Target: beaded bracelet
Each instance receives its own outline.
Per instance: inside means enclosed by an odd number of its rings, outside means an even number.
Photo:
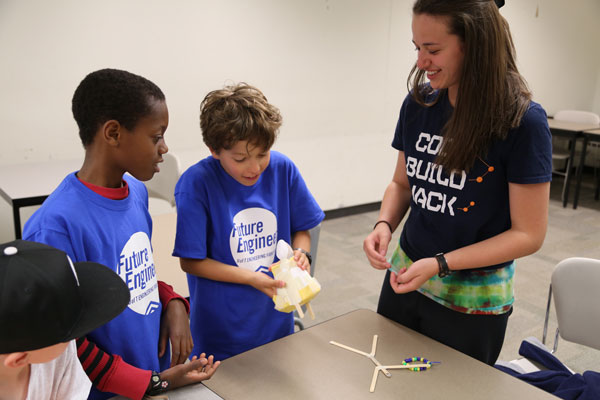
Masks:
[[[425,358],[421,357],[411,357],[413,358],[408,358],[403,361],[401,365],[410,365],[410,363],[416,362],[420,362],[426,364],[428,366],[420,367],[409,368],[409,370],[419,372],[417,371],[422,371],[427,369],[431,367],[432,363],[433,362],[431,362]]]

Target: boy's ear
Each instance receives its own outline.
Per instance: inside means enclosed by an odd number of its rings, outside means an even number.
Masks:
[[[213,149],[209,147],[209,149],[212,155],[215,159],[219,159],[219,152],[218,152]]]
[[[118,146],[120,138],[121,128],[120,123],[115,120],[108,120],[102,125],[101,130],[102,139],[108,144],[112,146]]]
[[[5,355],[4,362],[3,362],[6,367],[15,368],[19,368],[29,364],[29,352],[16,352]]]

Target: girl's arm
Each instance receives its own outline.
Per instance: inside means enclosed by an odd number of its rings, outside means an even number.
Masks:
[[[403,151],[399,151],[395,171],[391,182],[386,189],[382,202],[379,214],[378,221],[386,221],[389,225],[385,223],[379,223],[364,241],[363,248],[369,261],[374,268],[379,269],[388,269],[390,266],[385,257],[392,234],[404,217],[410,204],[411,192],[406,171],[406,165]]]
[[[249,285],[266,294],[267,296],[272,297],[276,294],[276,289],[283,287],[285,283],[279,280],[275,280],[266,274],[261,272],[255,272],[223,263],[210,258],[202,259],[198,259],[180,258],[180,264],[183,271],[200,277],[217,281],[226,282]]]
[[[533,253],[541,247],[545,237],[547,226],[550,182],[535,184],[519,184],[509,183],[509,193],[511,228],[495,236],[477,243],[446,253],[445,257],[451,271],[456,270],[481,268],[486,266],[498,264],[519,258]],[[395,292],[404,293],[417,289],[426,281],[438,273],[438,265],[435,258],[431,257],[418,260],[406,272],[396,275],[392,274],[390,281]]]

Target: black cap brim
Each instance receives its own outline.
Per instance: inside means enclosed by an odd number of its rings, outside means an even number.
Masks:
[[[130,300],[130,293],[128,288],[124,281],[114,271],[103,265],[91,262],[78,262],[73,264],[76,270],[80,286],[80,291],[83,302],[83,311],[79,320],[74,326],[73,331],[66,340],[76,339],[83,336],[97,328],[105,324],[117,316],[126,308]]]

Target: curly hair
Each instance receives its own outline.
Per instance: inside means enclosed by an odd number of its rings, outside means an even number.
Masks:
[[[282,119],[278,108],[268,103],[267,99],[259,89],[245,83],[241,83],[227,86],[222,89],[212,91],[206,95],[200,106],[200,126],[204,143],[211,149],[217,153],[223,149],[231,149],[238,141],[246,141],[250,144],[267,150],[272,147],[282,123]]]
[[[516,63],[516,54],[508,23],[500,14],[494,0],[417,0],[413,7],[413,15],[425,14],[446,18],[449,32],[459,37],[464,47],[464,58],[456,103],[451,117],[443,128],[444,141],[442,150],[439,152],[437,162],[450,170],[469,170],[477,157],[484,157],[489,147],[494,141],[506,138],[508,130],[519,125],[522,117],[528,108],[532,96],[523,77],[519,73]],[[431,103],[425,103],[424,97],[433,92],[424,81],[425,71],[419,70],[415,63],[406,84],[417,102],[424,106],[434,105],[446,89],[440,90],[435,100]]]
[[[88,74],[80,83],[74,93],[72,100],[72,111],[79,128],[79,135],[85,148],[92,143],[98,130],[106,121],[113,120],[117,121],[128,130],[133,130],[139,119],[151,113],[153,101],[164,101],[165,97],[162,91],[153,83],[145,78],[126,71],[115,69],[103,69]]]

